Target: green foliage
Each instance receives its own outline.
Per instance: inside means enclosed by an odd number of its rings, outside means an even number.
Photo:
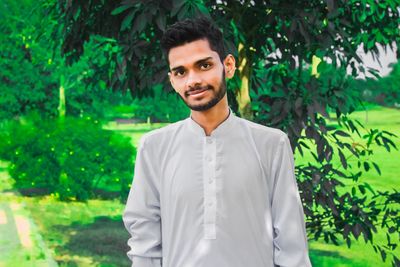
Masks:
[[[400,63],[393,64],[393,69],[389,75],[378,79],[368,78],[365,80],[352,80],[351,86],[353,90],[359,92],[363,100],[381,105],[396,107],[400,107]]]
[[[48,70],[50,68],[47,63],[42,61],[33,63],[29,57],[31,48],[20,48],[29,46],[27,44],[23,44],[22,40],[7,35],[0,39],[0,78],[3,82],[0,83],[0,119],[14,117],[35,110],[39,110],[43,113],[51,117],[56,115],[57,101],[57,90],[56,92],[57,84],[54,77],[50,76]]]
[[[25,4],[18,5],[13,1],[6,1],[1,5],[0,22],[0,120],[25,114],[33,110],[37,110],[50,117],[56,115],[57,99],[57,81],[52,74],[54,67],[51,63],[51,52],[47,44],[45,35],[38,39],[42,24],[40,17],[43,16],[42,10],[32,13],[31,8],[35,7],[34,3],[30,1],[25,1]],[[45,18],[42,22],[48,22]]]
[[[3,160],[10,161],[9,173],[15,181],[16,188],[40,188],[54,194],[62,200],[77,200],[84,201],[93,196],[93,192],[100,183],[104,184],[113,185],[119,189],[121,197],[125,198],[129,189],[129,185],[133,171],[133,157],[136,151],[130,144],[129,139],[113,132],[102,129],[98,122],[87,119],[66,118],[56,120],[42,120],[38,118],[31,118],[27,121],[17,122],[10,124],[8,131],[2,133],[1,139],[3,140],[0,146],[0,156]]]
[[[176,94],[164,93],[162,85],[156,85],[153,90],[153,96],[133,99],[132,108],[133,116],[137,119],[144,121],[157,122],[175,122],[183,119],[188,117],[190,111],[187,107],[183,102]]]
[[[123,100],[123,96],[117,97],[110,88],[116,81],[125,77],[113,77],[117,67],[116,63],[121,51],[115,40],[98,36],[92,36],[84,46],[85,51],[79,61],[67,66],[59,51],[59,44],[53,40],[51,34],[56,24],[54,17],[48,15],[44,7],[48,5],[45,0],[37,1],[26,1],[25,5],[20,6],[11,1],[5,1],[1,7],[0,22],[0,120],[24,115],[34,111],[40,112],[45,117],[52,118],[58,115],[59,90],[61,86],[65,89],[66,103],[66,114],[72,116],[88,116],[102,118],[107,108],[114,103],[118,103]]]
[[[356,53],[357,46],[363,44],[365,52],[369,51],[374,55],[378,54],[377,44],[390,45],[400,40],[398,0],[380,2],[338,1],[266,1],[262,2],[246,1],[201,1],[197,0],[183,1],[164,0],[160,1],[107,1],[91,0],[83,3],[77,2],[72,4],[65,0],[60,0],[51,7],[60,23],[57,32],[62,42],[62,51],[70,61],[76,60],[84,50],[84,43],[94,34],[115,38],[123,48],[121,60],[117,62],[118,68],[114,76],[126,78],[113,84],[116,89],[129,88],[133,95],[142,95],[154,85],[163,82],[167,83],[166,62],[162,57],[159,41],[167,25],[175,21],[202,15],[215,18],[219,26],[223,29],[229,51],[235,54],[239,43],[246,45],[244,53],[252,67],[278,51],[280,55],[278,61],[295,63],[295,57],[310,64],[312,55],[317,54],[329,58],[335,63],[351,67],[355,72],[364,70],[363,66],[357,67],[353,61],[362,62]]]
[[[124,94],[117,94],[110,89],[112,81],[112,76],[116,69],[116,59],[120,52],[120,48],[115,42],[115,40],[106,38],[99,36],[93,36],[85,45],[85,52],[79,60],[70,65],[61,64],[58,69],[53,75],[60,77],[60,84],[65,88],[66,106],[66,114],[75,117],[89,116],[103,119],[107,111],[114,104],[124,101]]]
[[[128,120],[132,120],[136,122],[144,122],[155,123],[159,122],[170,123],[178,121],[187,118],[191,112],[175,92],[172,91],[166,92],[161,84],[159,84],[154,86],[152,90],[150,91],[151,95],[147,96],[133,98],[126,94],[122,100],[122,96],[118,96],[118,91],[113,94],[120,101],[105,111],[107,119],[112,120],[124,119]]]

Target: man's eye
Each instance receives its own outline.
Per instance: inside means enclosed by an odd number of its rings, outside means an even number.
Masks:
[[[203,70],[209,69],[211,66],[212,65],[208,63],[204,63],[200,65],[200,68]]]
[[[181,70],[177,70],[179,71],[175,71],[174,74],[176,76],[183,76],[185,73],[185,71]]]

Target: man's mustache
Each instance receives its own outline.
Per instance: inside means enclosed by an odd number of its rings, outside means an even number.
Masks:
[[[205,90],[212,90],[213,88],[213,86],[209,85],[205,85],[207,86],[195,86],[188,88],[190,89],[186,91],[185,94],[186,96],[190,95],[190,93],[194,91]]]

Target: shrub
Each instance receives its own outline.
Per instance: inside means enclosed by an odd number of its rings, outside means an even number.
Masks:
[[[10,161],[9,172],[11,176],[15,181],[15,186],[20,189],[27,188],[39,188],[55,194],[60,200],[76,200],[83,201],[94,196],[94,189],[98,188],[99,184],[107,185],[114,189],[117,187],[122,198],[126,198],[133,172],[133,162],[135,151],[128,138],[107,130],[103,130],[97,121],[87,119],[67,118],[52,120],[41,120],[37,118],[26,121],[11,123],[7,131],[2,133],[0,137],[3,141],[0,145],[0,158]]]

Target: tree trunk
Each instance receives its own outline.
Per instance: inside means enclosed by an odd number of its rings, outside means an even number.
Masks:
[[[62,75],[60,79],[59,96],[59,104],[58,108],[59,116],[60,118],[64,118],[66,113],[66,108],[65,91],[64,85],[65,81],[65,77]]]
[[[319,78],[320,74],[317,69],[319,64],[321,63],[322,59],[314,55],[312,57],[312,71],[311,75],[316,76],[314,77]]]
[[[238,65],[239,73],[239,77],[241,81],[241,85],[240,89],[236,94],[236,98],[238,105],[239,111],[241,116],[246,119],[251,120],[253,119],[253,113],[251,107],[251,101],[249,91],[250,93],[250,63],[246,55],[243,43],[239,43],[238,51],[239,53],[239,60]]]

